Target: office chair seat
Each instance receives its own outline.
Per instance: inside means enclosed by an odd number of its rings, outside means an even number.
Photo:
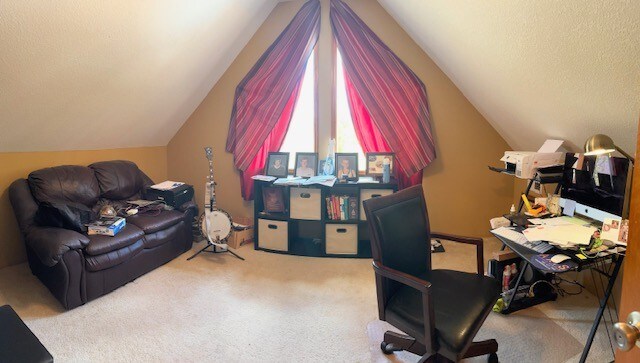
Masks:
[[[435,316],[435,325],[437,341],[441,351],[453,356],[458,356],[472,340],[475,333],[481,326],[501,292],[500,283],[495,279],[480,275],[450,270],[431,270],[418,277],[430,282]],[[406,286],[401,286],[390,298],[386,306],[386,320],[406,333],[416,338],[424,340],[424,331],[422,301],[421,293],[416,289]]]

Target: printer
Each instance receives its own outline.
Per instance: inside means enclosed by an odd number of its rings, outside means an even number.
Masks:
[[[505,164],[505,172],[509,173],[513,173],[516,177],[524,179],[533,179],[538,169],[564,165],[565,157],[565,152],[558,151],[564,140],[547,140],[537,152],[523,151],[506,151],[501,159]]]

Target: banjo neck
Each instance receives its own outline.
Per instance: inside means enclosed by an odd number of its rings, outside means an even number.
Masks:
[[[205,147],[205,153],[209,163],[209,173],[207,187],[208,196],[205,197],[205,209],[209,209],[209,211],[213,211],[216,207],[215,190],[215,183],[213,174],[212,147]]]

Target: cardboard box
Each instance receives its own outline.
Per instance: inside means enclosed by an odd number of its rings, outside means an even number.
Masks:
[[[516,253],[507,248],[505,250],[493,252],[493,258],[497,261],[505,261],[511,259],[519,257]]]
[[[227,243],[231,248],[236,249],[240,248],[243,245],[253,242],[254,235],[253,224],[253,220],[245,217],[239,217],[233,220],[235,221],[233,222],[241,224],[250,226],[248,229],[240,230],[233,230],[231,235]]]

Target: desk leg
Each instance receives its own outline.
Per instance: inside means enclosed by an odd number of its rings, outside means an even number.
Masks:
[[[513,289],[513,293],[509,296],[508,301],[505,301],[505,308],[503,309],[508,309],[514,298],[517,293],[520,283],[525,271],[529,264],[529,262],[525,261],[524,265],[522,266],[519,274],[517,279],[515,287]]]
[[[592,344],[599,324],[601,320],[609,298],[611,293],[624,258],[623,256],[618,256],[617,260],[614,267],[613,271],[608,283],[605,293],[601,301],[600,300],[600,305],[590,332],[584,349],[579,362],[584,363],[585,362]]]

